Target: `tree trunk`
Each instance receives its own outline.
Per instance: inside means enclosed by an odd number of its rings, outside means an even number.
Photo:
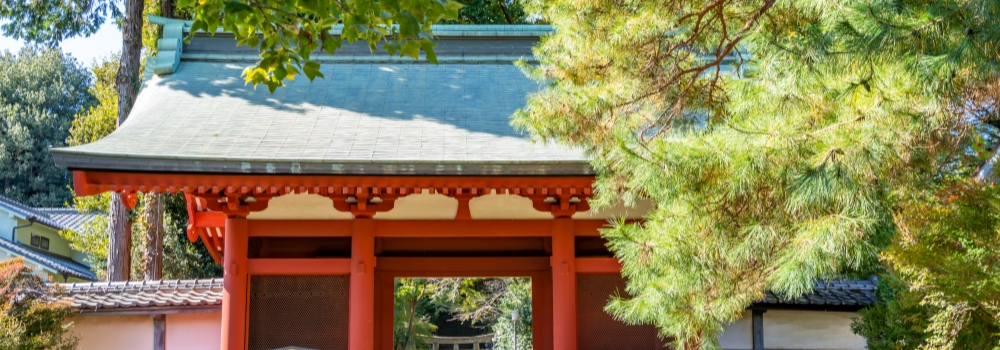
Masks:
[[[175,5],[174,0],[161,0],[160,16],[167,18],[174,18],[174,11]]]
[[[142,44],[142,17],[144,4],[142,0],[125,0],[125,16],[122,28],[123,44],[119,67],[115,82],[118,98],[118,115],[116,121],[116,126],[120,127],[125,121],[133,105],[137,92]],[[109,243],[108,268],[108,281],[126,281],[130,279],[131,249],[131,234],[127,216],[127,212],[120,193],[112,192],[110,197],[108,225]]]
[[[118,95],[118,109],[117,126],[121,126],[126,120],[135,100],[138,88],[142,45],[142,17],[144,4],[142,0],[125,0],[125,18],[122,26],[123,44],[119,67],[116,78],[116,87]]]
[[[508,24],[514,24],[514,22],[511,15],[508,10],[506,2],[506,0],[497,0],[497,2],[504,16],[507,23]]]
[[[162,268],[163,234],[164,230],[163,225],[164,208],[162,194],[149,193],[144,196],[142,211],[143,219],[143,233],[144,253],[143,257],[144,261],[144,280],[153,280],[162,280]]]
[[[128,281],[130,278],[131,266],[131,238],[130,225],[128,221],[127,212],[122,196],[121,192],[110,192],[110,198],[108,218],[109,249],[108,252],[108,266],[107,277],[109,281]]]

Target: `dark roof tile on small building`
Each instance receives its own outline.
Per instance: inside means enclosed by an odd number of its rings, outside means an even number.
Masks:
[[[787,298],[771,292],[766,293],[764,300],[754,305],[761,306],[794,306],[827,307],[861,308],[875,303],[876,299],[875,291],[876,287],[873,280],[838,280],[834,281],[819,281],[811,292],[794,299]]]
[[[35,208],[35,210],[46,215],[62,230],[68,230],[76,232],[80,232],[84,229],[84,225],[98,216],[94,213],[81,213],[75,208]]]
[[[83,312],[112,312],[129,310],[139,312],[154,310],[159,311],[166,309],[180,310],[185,309],[210,309],[222,306],[222,279],[197,279],[195,280],[175,280],[153,281],[74,283],[57,284],[64,290],[64,297],[71,300],[72,306]]]
[[[0,206],[26,218],[47,226],[60,230],[65,230],[80,231],[84,223],[96,217],[96,214],[88,213],[80,213],[76,208],[36,208],[30,207],[7,197],[0,196]]]

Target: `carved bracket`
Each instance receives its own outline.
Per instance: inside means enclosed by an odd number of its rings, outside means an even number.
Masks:
[[[469,204],[472,198],[478,197],[485,194],[485,193],[477,188],[455,188],[453,191],[448,188],[444,188],[439,192],[442,194],[457,199],[459,203],[458,209],[456,213],[455,220],[471,220],[471,210]]]
[[[245,217],[251,212],[261,211],[267,208],[269,201],[273,196],[266,193],[254,193],[246,187],[240,188],[228,187],[226,188],[199,188],[194,191],[184,193],[187,204],[189,223],[187,229],[187,236],[190,241],[195,242],[200,238],[203,242],[214,260],[221,263],[224,244],[225,220],[230,217]]]
[[[560,188],[556,188],[551,192],[547,187],[541,190],[533,193],[527,193],[524,195],[532,200],[533,206],[536,210],[546,212],[551,212],[555,218],[569,218],[576,213],[590,210],[588,200],[591,195],[589,191],[579,191],[575,188],[571,188],[567,190]]]
[[[400,196],[404,195],[406,191],[397,191],[393,188],[389,188],[384,191],[380,188],[367,188],[357,187],[352,191],[348,188],[342,188],[339,192],[326,195],[334,201],[334,208],[340,211],[352,213],[357,218],[371,218],[378,212],[385,212],[393,209],[395,202]]]

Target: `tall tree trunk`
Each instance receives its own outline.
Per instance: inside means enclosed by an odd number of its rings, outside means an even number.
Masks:
[[[175,5],[174,0],[162,0],[160,10],[160,16],[168,18],[174,18],[174,13]]]
[[[116,126],[120,127],[126,120],[134,102],[137,92],[142,44],[142,19],[144,4],[142,0],[125,0],[125,16],[122,28],[123,44],[119,67],[116,77],[116,86],[118,97],[118,115],[116,121]],[[110,281],[126,281],[130,278],[131,248],[131,239],[130,226],[127,219],[127,211],[119,193],[111,193],[109,208],[109,225],[108,230],[109,238],[108,277]]]
[[[143,14],[144,4],[142,0],[126,0],[126,12],[122,28],[123,44],[119,67],[116,78],[116,85],[118,96],[118,109],[117,126],[120,127],[126,120],[135,100],[138,88],[141,59]]]
[[[162,267],[163,235],[164,231],[163,224],[164,208],[162,194],[149,193],[144,196],[142,209],[143,221],[142,233],[144,250],[143,258],[144,268],[144,280],[153,280],[162,280]]]
[[[497,0],[497,2],[504,16],[507,23],[508,24],[514,24],[513,18],[509,12],[506,2],[506,0]]]
[[[120,192],[110,192],[110,206],[108,216],[109,248],[108,255],[108,270],[107,277],[109,281],[127,281],[130,279],[131,267],[131,238],[130,225],[128,221],[127,210]]]

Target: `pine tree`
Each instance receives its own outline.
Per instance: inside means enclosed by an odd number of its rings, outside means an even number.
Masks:
[[[909,288],[924,288],[909,269],[937,267],[927,254],[920,263],[897,257],[912,248],[903,234],[918,235],[912,243],[930,250],[935,244],[918,237],[934,230],[914,230],[913,215],[933,197],[945,208],[951,205],[942,189],[962,185],[985,191],[971,177],[995,140],[987,124],[997,119],[996,96],[990,88],[1000,73],[1000,2],[983,0],[835,1],[621,1],[535,0],[528,3],[528,12],[539,13],[557,29],[536,48],[537,68],[524,65],[527,72],[548,85],[515,115],[513,123],[541,140],[561,142],[586,149],[598,176],[594,204],[599,206],[648,198],[655,206],[642,223],[622,223],[602,233],[622,264],[630,299],[614,299],[606,309],[624,321],[655,325],[679,347],[712,348],[723,327],[769,290],[793,297],[809,291],[819,278],[865,277],[882,269],[878,253],[886,249],[891,271],[900,271]],[[947,313],[959,304],[988,313],[994,285],[983,283],[981,293],[950,293],[954,288],[928,288],[923,304],[940,302],[926,331],[941,339],[926,344],[947,347],[972,318]],[[974,229],[979,235],[997,232],[991,220]],[[996,204],[989,196],[975,196],[982,207]],[[996,248],[979,254],[996,258]]]

